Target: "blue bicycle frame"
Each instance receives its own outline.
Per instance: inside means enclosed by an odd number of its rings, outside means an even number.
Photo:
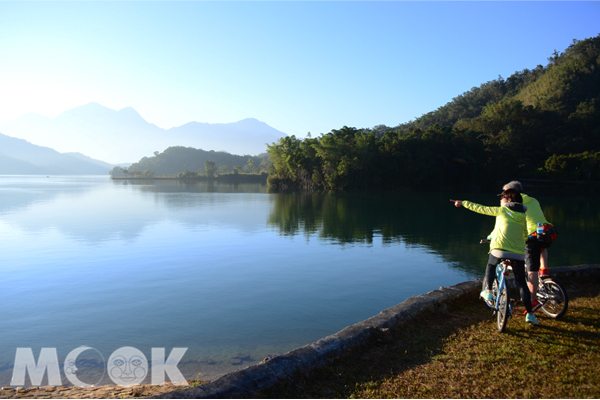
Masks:
[[[509,259],[502,259],[496,268],[496,286],[495,291],[493,288],[493,294],[495,297],[495,303],[494,312],[497,316],[498,331],[502,333],[506,326],[508,318],[512,316],[512,307],[506,284],[506,277],[512,269]]]

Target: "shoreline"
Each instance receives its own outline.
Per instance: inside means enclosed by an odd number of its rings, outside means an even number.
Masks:
[[[15,388],[11,387],[2,387],[0,390],[0,398],[4,399],[21,398],[33,398],[37,399],[50,398],[67,398],[71,399],[94,398],[100,399],[107,398],[122,398],[145,397],[155,396],[176,390],[188,388],[185,386],[177,386],[170,382],[168,382],[163,385],[140,384],[129,387],[125,387],[117,385],[91,386],[89,387],[67,386],[44,386],[40,387],[36,386],[26,388],[22,387]],[[189,386],[205,383],[191,380],[187,382],[191,385]]]
[[[196,182],[207,182],[230,183],[262,183],[266,184],[268,175],[263,173],[264,174],[233,174],[219,175],[215,177],[198,176],[193,178],[173,177],[114,177],[110,176],[110,180],[115,180],[124,181],[128,180],[137,181],[144,181],[167,180],[175,181]]]
[[[255,391],[266,389],[285,379],[289,379],[297,373],[306,373],[323,365],[328,361],[375,338],[386,335],[391,328],[400,328],[421,314],[445,309],[452,303],[478,293],[481,287],[481,279],[476,279],[410,298],[399,304],[385,310],[373,317],[346,328],[335,334],[282,355],[272,357],[252,366],[226,374],[212,381],[188,380],[190,387],[176,386],[169,382],[164,385],[138,385],[130,387],[111,385],[85,388],[73,386],[69,387],[56,387],[50,386],[22,388],[2,387],[0,398],[111,398],[144,397],[165,398],[248,397]],[[550,273],[553,278],[562,282],[584,277],[600,277],[600,265],[581,265],[569,267],[561,267],[550,269]]]

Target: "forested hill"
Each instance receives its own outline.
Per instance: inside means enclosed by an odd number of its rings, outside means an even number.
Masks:
[[[462,119],[476,118],[481,115],[486,104],[503,101],[520,100],[525,105],[534,106],[538,109],[560,111],[563,115],[574,113],[581,102],[600,97],[598,89],[598,37],[581,41],[574,40],[573,44],[562,53],[556,51],[549,59],[546,67],[539,65],[533,70],[526,69],[516,72],[505,80],[502,77],[484,84],[458,96],[445,105],[413,121],[398,126],[403,129],[412,128],[428,129],[436,124],[443,126],[452,126]]]
[[[226,152],[208,151],[189,147],[175,146],[166,149],[163,153],[155,152],[154,157],[144,157],[138,162],[131,165],[126,172],[132,176],[137,176],[141,175],[145,172],[144,176],[174,175],[186,171],[194,172],[204,174],[205,162],[207,161],[215,163],[214,167],[216,172],[220,172],[225,173],[230,172],[235,168],[249,172],[256,172],[260,170],[262,161],[266,159],[266,155],[252,157],[248,155],[234,155]],[[122,169],[119,171],[114,170],[111,175],[116,176],[120,176]]]
[[[600,176],[600,36],[579,41],[575,40],[563,53],[557,51],[549,57],[547,65],[517,72],[508,78],[491,81],[458,96],[442,107],[408,123],[394,127],[378,126],[372,129],[340,128],[316,138],[298,139],[293,136],[284,138],[267,147],[274,167],[268,181],[275,186],[334,189],[347,188],[388,188],[403,187],[426,188],[468,188],[492,185],[518,177],[580,180],[598,183]]]

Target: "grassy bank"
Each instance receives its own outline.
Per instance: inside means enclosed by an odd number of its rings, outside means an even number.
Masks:
[[[517,309],[504,334],[497,333],[491,314],[478,299],[472,299],[454,304],[444,311],[424,315],[406,327],[395,330],[330,362],[325,366],[309,373],[299,374],[269,389],[254,393],[253,398],[575,398],[600,397],[600,378],[596,368],[600,363],[600,287],[598,279],[571,281],[566,287],[571,299],[568,313],[560,320],[554,320],[537,311],[540,326],[525,325],[522,306]]]

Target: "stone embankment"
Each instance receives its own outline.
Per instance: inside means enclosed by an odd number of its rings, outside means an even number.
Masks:
[[[386,334],[389,329],[398,327],[420,314],[437,310],[444,310],[451,303],[467,296],[477,296],[482,287],[480,279],[442,288],[422,295],[414,296],[395,306],[385,310],[373,317],[346,328],[335,334],[285,354],[266,359],[256,365],[227,374],[213,381],[191,387],[187,387],[139,385],[131,388],[125,388],[117,386],[107,386],[92,388],[66,388],[62,387],[30,388],[2,388],[0,398],[118,398],[141,397],[166,398],[231,398],[248,396],[255,390],[269,387],[281,379],[288,378],[297,372],[304,371],[323,365],[327,360],[354,346],[366,343],[373,336]],[[558,281],[567,281],[573,278],[600,276],[600,265],[583,265],[579,266],[554,268],[550,270],[551,276]]]

